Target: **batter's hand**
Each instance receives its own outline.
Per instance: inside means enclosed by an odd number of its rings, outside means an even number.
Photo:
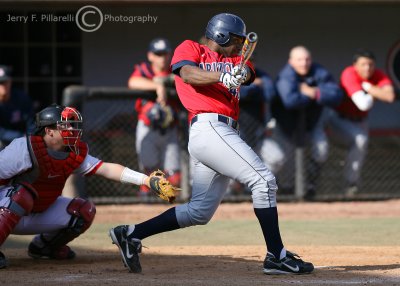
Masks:
[[[232,71],[232,74],[236,75],[240,75],[243,80],[241,83],[242,83],[247,79],[248,73],[246,66],[245,66],[242,68],[241,69],[238,65],[234,67]]]
[[[224,72],[225,73],[221,73],[219,80],[226,88],[231,89],[235,89],[239,87],[244,81],[241,75],[236,75],[232,73]]]

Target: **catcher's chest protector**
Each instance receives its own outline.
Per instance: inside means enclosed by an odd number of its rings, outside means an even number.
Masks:
[[[32,212],[41,212],[48,208],[61,194],[68,176],[76,169],[77,169],[84,160],[88,152],[87,144],[82,142],[79,143],[79,155],[78,155],[71,151],[65,159],[56,159],[50,156],[48,152],[45,144],[41,136],[30,136],[28,139],[28,146],[33,164],[33,169],[22,175],[17,177],[16,181],[22,180],[31,184],[37,192],[38,196],[35,202]]]

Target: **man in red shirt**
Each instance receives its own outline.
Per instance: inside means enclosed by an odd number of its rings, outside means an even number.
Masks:
[[[180,162],[177,121],[175,115],[178,110],[179,103],[177,99],[169,99],[167,96],[167,87],[173,87],[173,75],[169,67],[171,59],[171,46],[168,40],[163,38],[156,38],[150,42],[149,49],[147,55],[148,62],[143,62],[135,66],[134,70],[129,80],[128,85],[131,89],[156,91],[157,97],[155,101],[138,99],[135,104],[135,108],[138,115],[138,123],[136,129],[136,150],[139,157],[140,167],[144,173],[150,174],[151,170],[158,169],[162,169],[174,186],[179,185],[181,176],[180,171]],[[140,189],[142,195],[148,195],[148,186],[142,185]]]
[[[334,141],[346,146],[349,148],[344,168],[345,184],[345,196],[352,197],[358,190],[360,175],[366,154],[369,137],[368,116],[369,111],[372,107],[375,100],[379,100],[390,103],[394,101],[395,95],[393,86],[387,75],[382,71],[375,68],[375,58],[372,52],[364,50],[358,50],[353,57],[353,65],[348,67],[342,72],[341,79],[341,85],[345,93],[345,97],[341,103],[329,118],[329,123]]]
[[[181,228],[208,223],[217,209],[225,194],[230,178],[234,179],[247,186],[252,192],[254,210],[263,232],[268,251],[263,266],[265,274],[300,273],[310,273],[314,268],[312,264],[301,260],[297,255],[285,249],[280,236],[276,198],[277,187],[275,178],[255,152],[239,136],[238,127],[240,88],[241,84],[249,84],[254,80],[255,72],[251,62],[240,70],[240,54],[246,35],[246,27],[242,19],[235,15],[225,13],[214,16],[208,23],[205,35],[207,39],[204,45],[187,39],[176,48],[172,61],[172,70],[176,75],[176,87],[181,102],[189,112],[190,130],[188,148],[194,163],[192,193],[189,202],[172,208],[158,216],[136,225],[121,225],[110,230],[111,239],[119,247],[124,263],[131,272],[141,272],[139,257],[141,250],[141,240],[152,235]]]

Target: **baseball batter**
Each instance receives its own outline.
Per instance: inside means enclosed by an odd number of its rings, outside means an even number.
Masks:
[[[111,180],[140,185],[145,184],[159,193],[158,182],[162,178],[158,175],[148,177],[144,174],[136,172],[118,164],[104,162],[88,154],[88,145],[80,140],[82,132],[82,116],[76,109],[53,104],[39,112],[36,116],[36,129],[34,135],[14,139],[5,149],[0,152],[0,247],[11,233],[20,235],[31,234],[37,234],[29,245],[28,255],[34,258],[71,259],[75,257],[75,253],[66,244],[86,231],[90,226],[95,216],[96,208],[92,202],[79,198],[67,198],[61,196],[64,185],[69,175],[73,173],[87,176],[94,175],[99,175]],[[4,254],[0,251],[0,269],[5,268],[8,264]]]
[[[207,39],[205,45],[189,40],[184,41],[176,48],[172,61],[172,70],[176,75],[176,86],[180,100],[189,113],[190,131],[188,149],[195,163],[193,178],[192,196],[189,202],[172,208],[160,215],[142,223],[134,225],[121,225],[110,230],[110,235],[113,241],[120,249],[124,263],[133,272],[141,272],[141,266],[138,255],[141,251],[141,240],[154,234],[186,227],[208,223],[222,200],[230,178],[237,180],[250,188],[252,192],[254,210],[262,229],[268,250],[263,267],[265,274],[296,273],[310,273],[314,268],[312,264],[301,260],[295,254],[288,251],[283,246],[279,230],[276,197],[277,186],[274,177],[254,151],[240,138],[237,123],[239,112],[239,89],[241,84],[250,84],[254,78],[254,70],[250,62],[241,70],[237,70],[240,59],[239,55],[246,36],[246,27],[242,19],[235,15],[225,13],[214,16],[208,23],[205,35]]]

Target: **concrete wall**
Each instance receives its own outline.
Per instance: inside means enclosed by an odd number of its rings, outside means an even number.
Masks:
[[[174,46],[186,39],[198,40],[203,34],[208,20],[217,13],[228,12],[238,14],[245,20],[248,30],[258,32],[260,40],[256,50],[257,64],[275,77],[281,68],[286,63],[289,50],[295,45],[302,44],[308,47],[313,54],[314,60],[328,68],[338,80],[343,68],[351,63],[352,55],[357,48],[364,47],[373,50],[377,57],[377,66],[385,69],[389,51],[400,39],[400,33],[398,16],[400,12],[400,2],[389,4],[364,3],[352,4],[267,4],[241,3],[229,4],[140,4],[128,3],[120,4],[95,5],[100,8],[103,14],[134,16],[150,15],[158,17],[156,23],[138,23],[104,22],[100,29],[94,32],[82,32],[82,54],[83,84],[90,86],[125,86],[135,63],[145,59],[148,43],[152,38],[161,36],[169,38]],[[395,104],[378,104],[371,114],[376,127],[400,128],[400,101]],[[24,11],[71,11],[72,15],[85,4],[65,4],[44,3],[32,6],[0,4],[1,10]],[[389,124],[386,118],[391,118]]]
[[[306,45],[312,51],[314,59],[329,69],[337,79],[342,69],[351,63],[352,54],[358,47],[365,47],[372,50],[377,54],[377,66],[384,68],[387,55],[389,50],[400,38],[400,33],[398,17],[400,10],[400,5],[383,5],[361,4],[357,6],[353,5],[322,5],[312,4],[304,5],[232,4],[227,7],[223,5],[168,5],[164,7],[146,6],[102,7],[102,12],[114,15],[145,15],[149,14],[159,16],[156,24],[105,23],[98,31],[91,33],[83,33],[83,58],[84,82],[89,85],[118,85],[125,84],[134,63],[144,58],[148,42],[155,36],[166,36],[175,45],[186,39],[197,39],[201,36],[210,17],[219,12],[227,11],[240,15],[246,22],[248,31],[255,31],[259,34],[260,40],[257,50],[257,60],[260,65],[271,74],[275,76],[286,61],[288,52],[291,47],[298,44]]]

